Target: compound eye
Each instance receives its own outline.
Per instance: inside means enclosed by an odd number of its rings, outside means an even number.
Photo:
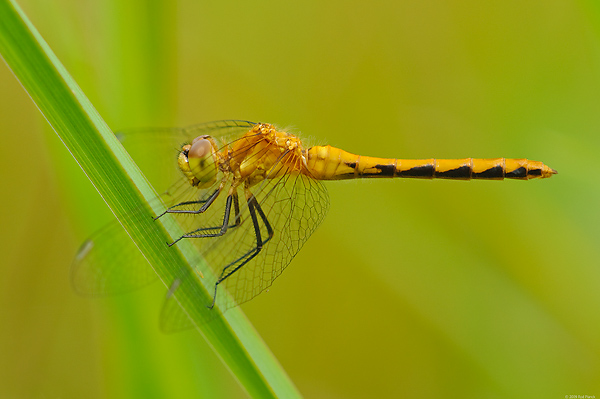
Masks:
[[[208,140],[204,139],[199,139],[201,140],[194,141],[188,153],[188,159],[193,158],[200,158],[200,159],[204,158],[208,155],[212,155],[212,145]]]
[[[186,176],[194,181],[193,185],[202,188],[210,187],[216,180],[218,169],[214,153],[213,145],[207,136],[200,136],[192,141],[191,145],[188,145],[189,149],[185,163],[179,165]]]

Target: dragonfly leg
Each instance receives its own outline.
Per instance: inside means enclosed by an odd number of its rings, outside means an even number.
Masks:
[[[195,234],[201,232],[222,230],[224,226],[222,225],[217,226],[200,228],[192,231],[181,237],[177,241],[183,238],[206,238],[215,237],[223,234],[208,235],[202,234]],[[241,223],[241,218],[238,197],[237,193],[233,194],[234,216],[234,223],[228,225],[226,230],[238,227]]]
[[[271,240],[274,234],[274,231],[260,205],[254,196],[250,196],[248,200],[248,205],[249,211],[254,228],[256,239],[256,247],[250,250],[240,257],[224,267],[215,285],[212,304],[207,306],[210,310],[215,306],[218,285],[236,272],[242,267],[255,257],[256,257],[266,243]],[[257,212],[267,229],[268,237],[263,241],[257,215]]]
[[[217,188],[207,199],[194,201],[187,201],[179,203],[170,207],[161,214],[153,219],[156,220],[168,213],[178,213],[195,214],[199,214],[205,212],[212,204],[216,199],[221,191],[221,187]],[[203,204],[198,210],[182,210],[172,209],[180,206],[189,205],[194,205],[197,204]]]
[[[180,237],[174,241],[168,244],[169,247],[172,246],[182,239],[185,238],[207,238],[218,237],[224,235],[230,227],[238,227],[240,218],[238,216],[239,210],[238,199],[237,194],[232,194],[227,197],[225,207],[223,222],[221,226],[217,226],[204,228],[200,228],[191,232],[185,234]],[[231,206],[234,198],[235,198],[235,204],[234,208],[236,213],[236,221],[233,225],[229,225],[229,222],[231,210]],[[202,233],[208,231],[218,231],[214,233]]]

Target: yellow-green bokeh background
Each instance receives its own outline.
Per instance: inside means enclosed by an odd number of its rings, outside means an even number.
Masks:
[[[59,0],[52,2],[24,0],[19,3],[111,128],[183,125],[218,119],[239,118],[292,126],[312,143],[327,143],[367,155],[414,158],[521,157],[544,161],[561,173],[549,180],[526,182],[377,181],[330,183],[331,208],[328,217],[272,288],[242,308],[306,398],[426,397],[497,398],[562,398],[566,395],[600,395],[600,180],[596,158],[600,149],[600,7],[592,0],[482,2],[473,0],[437,1],[305,2],[298,4],[269,1],[240,2]],[[246,397],[244,393],[196,331],[164,336],[158,330],[158,315],[164,289],[160,284],[120,297],[90,300],[76,296],[69,286],[69,265],[80,241],[111,218],[111,213],[5,65],[0,66],[0,178],[0,398]]]

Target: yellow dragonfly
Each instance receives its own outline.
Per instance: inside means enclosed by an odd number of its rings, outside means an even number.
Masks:
[[[480,179],[502,180],[506,178],[524,180],[550,177],[557,172],[540,162],[523,159],[496,158],[492,159],[421,159],[415,160],[380,158],[356,155],[328,145],[306,148],[297,136],[278,129],[270,124],[236,120],[227,120],[177,129],[154,129],[147,134],[136,132],[125,136],[125,145],[128,137],[135,137],[138,141],[150,143],[166,138],[170,146],[174,142],[182,143],[177,151],[175,170],[180,174],[177,183],[158,199],[165,203],[166,210],[154,219],[159,219],[168,213],[173,215],[185,233],[169,244],[169,248],[184,239],[192,241],[199,255],[212,269],[212,273],[206,273],[214,290],[212,302],[205,304],[210,311],[216,305],[222,310],[244,303],[267,289],[289,264],[326,215],[329,205],[328,193],[321,181],[365,178]],[[73,265],[72,280],[77,291],[90,294],[105,294],[129,290],[146,283],[155,277],[152,270],[138,254],[122,228],[106,228],[84,243]],[[177,306],[167,305],[164,318],[178,319],[179,327],[162,326],[167,330],[179,329],[185,317],[167,316],[174,313]],[[171,289],[171,293],[178,287],[179,281]]]

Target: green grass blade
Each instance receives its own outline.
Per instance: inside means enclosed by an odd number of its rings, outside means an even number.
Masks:
[[[138,210],[149,200],[155,196],[155,192],[135,165],[100,116],[15,2],[7,0],[0,0],[0,53],[8,65],[114,213],[118,215]],[[202,325],[198,329],[251,396],[263,398],[274,397],[300,397],[299,393],[255,331],[239,309],[231,309],[224,317]],[[138,219],[122,220],[123,225],[138,247],[153,267],[163,282],[168,284],[175,279],[178,270],[189,270],[190,266],[184,255],[178,251],[168,250],[164,243],[172,240],[163,226],[153,222],[148,208]],[[178,300],[185,305],[187,311],[192,320],[202,320],[203,305],[210,302],[211,295],[198,279],[197,285],[184,285],[177,293]],[[35,161],[35,153],[25,159]],[[24,169],[35,172],[29,165]]]

